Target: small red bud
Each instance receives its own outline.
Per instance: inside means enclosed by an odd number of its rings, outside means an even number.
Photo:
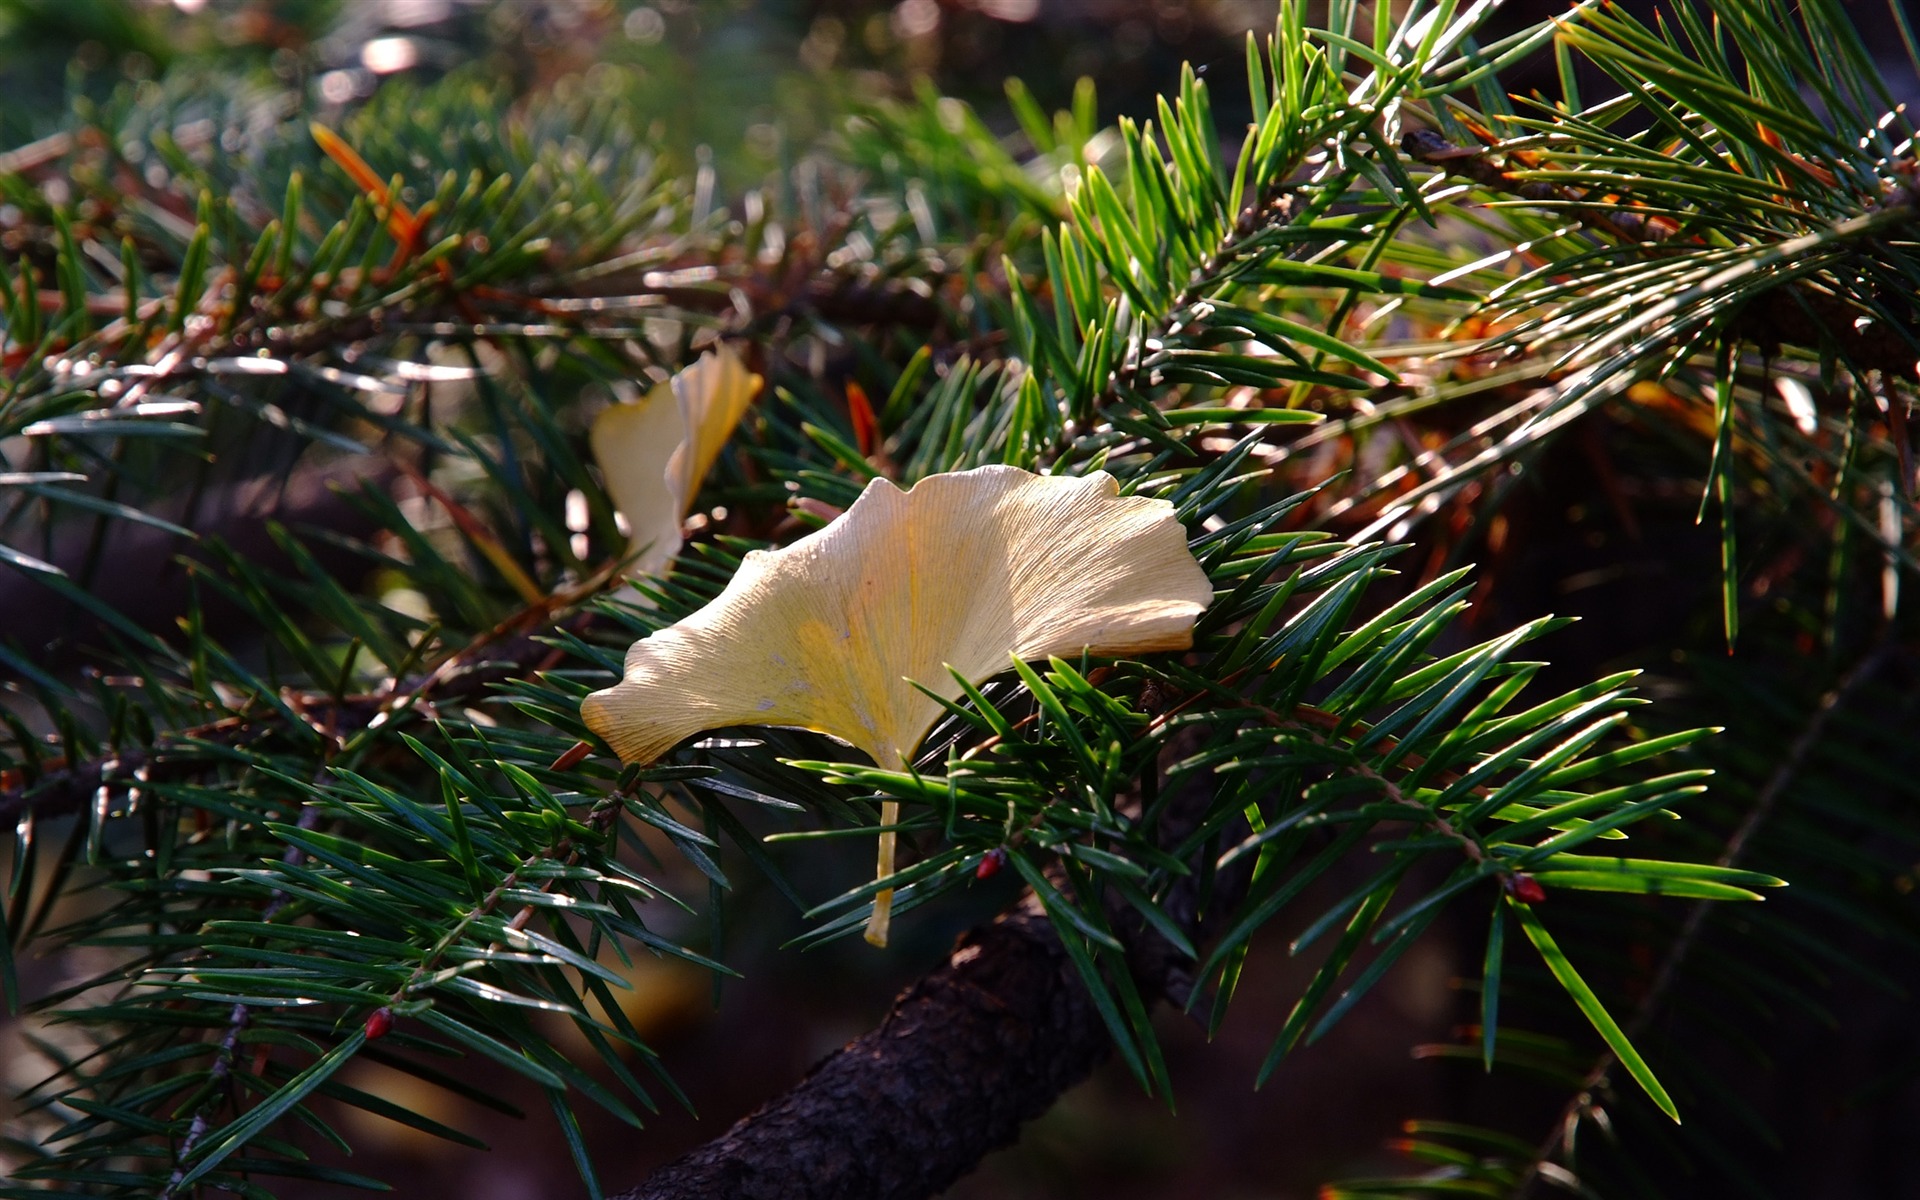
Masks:
[[[982,880],[988,879],[999,872],[1005,864],[1007,857],[1007,852],[1004,848],[996,847],[983,855],[976,868],[976,878]]]
[[[1508,891],[1516,899],[1529,904],[1543,902],[1547,896],[1546,890],[1533,876],[1523,873],[1517,873],[1508,880]]]
[[[367,1040],[373,1040],[383,1037],[391,1030],[393,1023],[393,1016],[390,1009],[384,1006],[371,1012],[365,1021],[364,1030]]]

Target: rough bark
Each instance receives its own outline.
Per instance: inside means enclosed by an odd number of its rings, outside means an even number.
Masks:
[[[938,1193],[974,1167],[984,1154],[1013,1142],[1022,1123],[1044,1112],[1062,1092],[1086,1076],[1112,1049],[1108,1033],[1045,916],[1024,905],[963,937],[944,964],[904,992],[880,1027],[821,1062],[799,1085],[738,1122],[722,1136],[662,1169],[617,1200],[684,1200],[701,1197],[753,1200],[915,1200]]]
[[[1013,910],[965,935],[944,963],[904,992],[881,1025],[821,1062],[794,1088],[745,1117],[721,1136],[665,1167],[614,1200],[920,1200],[939,1194],[993,1151],[1013,1143],[1022,1124],[1045,1112],[1063,1092],[1086,1077],[1112,1050],[1112,1040],[1084,983],[1031,892]],[[1194,984],[1194,964],[1123,902],[1115,900],[1107,912],[1109,925],[1127,948],[1130,973],[1145,1003],[1185,1003]],[[1197,946],[1218,932],[1206,916],[1234,912],[1248,884],[1251,856],[1237,868],[1210,875],[1197,871],[1178,880],[1163,899],[1161,908]],[[1171,799],[1156,828],[1161,846],[1179,845],[1206,816],[1214,798],[1206,787],[1191,784]],[[1165,752],[1175,760],[1193,751],[1196,728]]]

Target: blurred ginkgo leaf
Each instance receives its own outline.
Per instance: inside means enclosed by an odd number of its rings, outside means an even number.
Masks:
[[[615,404],[595,418],[590,441],[612,499],[631,531],[629,575],[652,577],[663,573],[682,545],[682,524],[709,468],[763,383],[761,376],[748,371],[737,355],[724,344],[652,389],[640,402]]]

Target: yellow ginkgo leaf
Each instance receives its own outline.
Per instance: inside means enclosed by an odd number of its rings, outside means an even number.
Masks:
[[[682,546],[682,524],[709,468],[761,385],[762,377],[748,371],[735,353],[723,344],[651,391],[639,403],[615,405],[602,412],[591,427],[590,442],[614,505],[631,529],[629,576],[659,576]]]
[[[697,731],[742,724],[796,726],[832,735],[867,753],[882,769],[902,770],[943,710],[909,679],[950,700],[962,693],[948,668],[974,683],[1009,669],[1010,660],[1091,653],[1119,655],[1188,648],[1195,620],[1213,597],[1208,579],[1187,549],[1186,534],[1168,501],[1120,495],[1112,476],[1046,477],[1003,465],[928,477],[906,492],[882,478],[873,481],[845,514],[781,550],[751,552],[718,598],[678,623],[634,644],[627,656],[623,682],[586,698],[582,717],[627,762],[649,762]],[[867,939],[884,945],[891,897],[884,891],[877,899]],[[880,840],[880,873],[892,874],[894,835],[885,831]],[[897,823],[897,804],[886,803],[881,823]]]

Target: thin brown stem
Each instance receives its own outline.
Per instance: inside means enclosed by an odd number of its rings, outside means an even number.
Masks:
[[[197,1108],[187,1131],[174,1154],[175,1168],[158,1200],[170,1200],[186,1176],[189,1156],[212,1126],[213,1114],[224,1102],[239,1041],[250,1023],[250,1010],[245,1002],[235,1002],[232,1007],[208,1077],[206,1098]],[[290,902],[290,893],[275,888],[259,919],[264,923],[272,921]],[[296,823],[301,830],[311,830],[319,824],[320,807],[309,802],[302,809]],[[288,866],[297,864],[305,854],[298,846],[288,846],[281,859]]]

